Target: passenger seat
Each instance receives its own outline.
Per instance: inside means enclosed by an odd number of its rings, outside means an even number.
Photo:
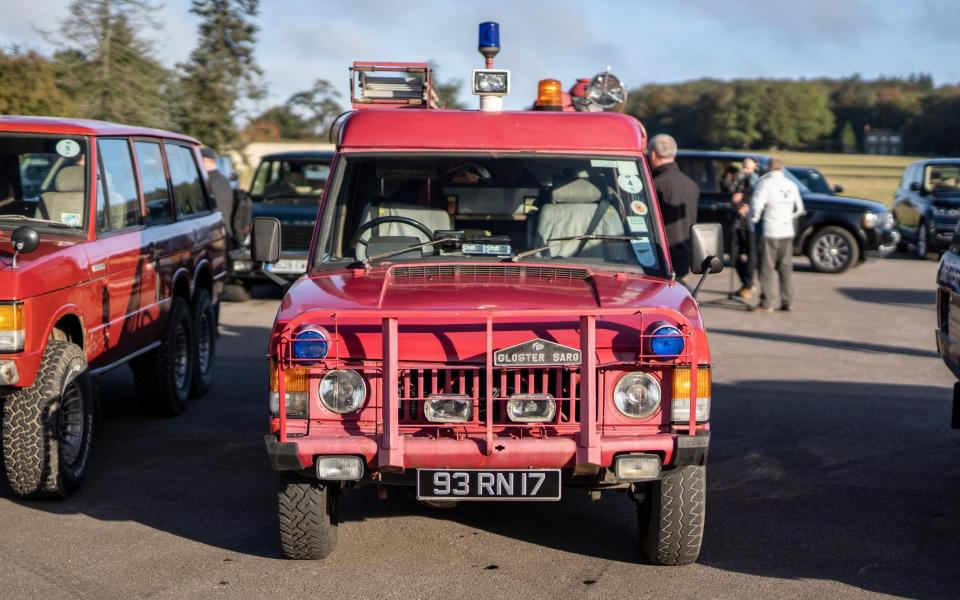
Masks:
[[[624,236],[623,220],[614,207],[606,200],[600,188],[587,178],[555,179],[549,195],[549,201],[541,207],[534,243],[536,247],[546,245],[548,240],[553,238],[577,236],[587,234]],[[625,243],[592,241],[569,241],[556,244],[544,252],[544,256],[565,257],[607,258],[623,260],[628,256]],[[592,231],[588,230],[592,222],[597,223]]]
[[[74,226],[82,226],[85,200],[84,193],[84,171],[81,165],[72,165],[63,168],[57,173],[54,184],[54,191],[49,191],[42,194],[35,212],[35,218],[47,219]]]

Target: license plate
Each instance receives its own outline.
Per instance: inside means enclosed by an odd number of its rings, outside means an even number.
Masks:
[[[437,469],[417,469],[417,498],[423,500],[521,500],[554,501],[561,499],[560,469],[513,470]]]
[[[306,271],[307,261],[305,260],[289,259],[282,259],[268,266],[268,271],[276,273],[281,273],[298,274]]]

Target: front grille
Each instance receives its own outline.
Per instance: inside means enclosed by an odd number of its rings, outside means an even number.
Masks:
[[[401,369],[399,387],[399,421],[400,425],[430,424],[423,415],[423,402],[433,394],[458,394],[470,397],[474,406],[473,417],[468,423],[481,424],[486,423],[486,370],[482,367],[422,369]],[[580,377],[578,368],[562,367],[512,369],[498,368],[493,370],[493,424],[515,424],[507,418],[506,409],[507,400],[514,394],[550,394],[557,403],[557,409],[553,424],[575,424],[579,422]]]
[[[393,269],[392,274],[396,283],[414,285],[426,282],[444,282],[448,281],[465,282],[480,281],[485,283],[502,281],[511,283],[524,282],[532,284],[560,284],[568,282],[581,282],[589,277],[588,270],[571,268],[515,265],[489,264],[491,265],[445,265],[399,266]]]
[[[298,250],[307,251],[311,242],[313,227],[301,225],[284,225],[282,229],[282,250],[286,251],[291,250]]]

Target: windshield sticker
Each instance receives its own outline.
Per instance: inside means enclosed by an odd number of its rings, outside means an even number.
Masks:
[[[618,162],[613,160],[594,159],[590,161],[592,167],[608,168],[617,168]]]
[[[74,227],[78,227],[81,226],[81,215],[77,213],[61,213],[61,218],[60,220],[63,224]]]
[[[648,237],[641,237],[631,241],[631,244],[638,261],[643,267],[652,267],[656,265],[657,261],[652,245]]]
[[[636,200],[630,203],[630,205],[632,212],[641,216],[645,216],[648,212],[648,208],[644,202]]]
[[[640,216],[627,216],[626,219],[629,231],[632,233],[644,233],[649,232],[645,218]]]
[[[59,141],[56,145],[56,150],[58,154],[66,158],[72,158],[76,156],[80,153],[81,148],[79,143],[73,140],[67,139]]]
[[[634,175],[638,175],[639,173],[637,165],[634,161],[618,161],[617,165],[618,169],[621,174]]]
[[[619,187],[625,191],[632,194],[637,194],[641,192],[643,188],[641,181],[637,175],[629,174],[620,174],[617,179]]]

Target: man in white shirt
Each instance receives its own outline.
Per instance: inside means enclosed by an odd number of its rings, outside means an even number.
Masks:
[[[758,312],[773,312],[772,304],[778,282],[781,302],[780,310],[791,311],[793,296],[792,275],[794,220],[804,213],[804,205],[798,186],[784,175],[784,160],[772,157],[769,172],[759,179],[752,200],[752,223],[762,222],[761,278],[761,303],[751,310]],[[779,281],[775,281],[774,272],[779,275]]]

